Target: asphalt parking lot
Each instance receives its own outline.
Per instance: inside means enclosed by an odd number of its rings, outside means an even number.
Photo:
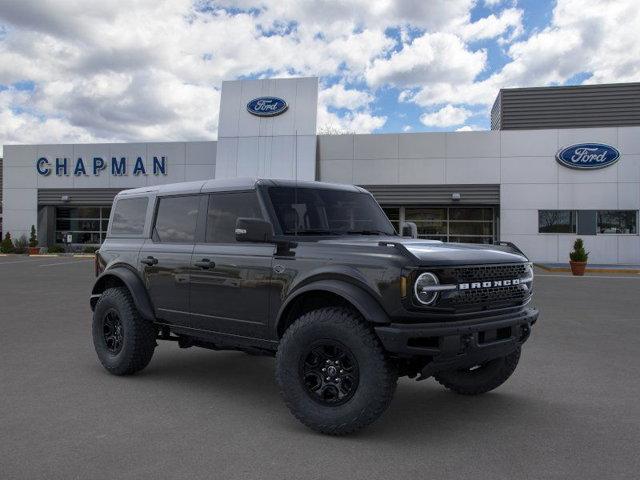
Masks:
[[[516,373],[502,388],[481,397],[467,398],[448,392],[431,380],[420,382],[402,379],[391,407],[375,425],[354,436],[339,438],[322,436],[306,429],[289,414],[275,389],[273,360],[234,352],[216,352],[199,349],[180,350],[175,344],[161,343],[149,367],[138,376],[112,377],[98,363],[91,343],[88,295],[93,281],[91,259],[0,256],[0,479],[242,478],[274,479],[361,478],[589,479],[638,478],[640,467],[640,276],[602,276],[579,278],[542,272],[536,279],[536,302],[542,313]]]

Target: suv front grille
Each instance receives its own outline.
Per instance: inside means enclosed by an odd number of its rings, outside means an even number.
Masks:
[[[442,292],[434,307],[452,308],[457,310],[478,307],[482,309],[510,305],[519,305],[527,301],[531,295],[531,283],[505,286],[494,286]],[[529,275],[527,264],[519,264],[487,265],[479,265],[445,268],[434,270],[439,279],[441,284],[469,284],[481,282],[519,279],[523,279]]]
[[[451,296],[449,300],[451,304],[456,305],[484,303],[511,301],[524,301],[529,294],[519,285],[515,286],[499,287],[488,288],[480,290],[469,290],[462,292],[458,292],[456,296]]]
[[[458,283],[488,280],[495,280],[519,278],[523,277],[526,272],[526,264],[516,264],[514,265],[494,265],[474,266],[453,268],[450,273],[451,277],[455,278]]]

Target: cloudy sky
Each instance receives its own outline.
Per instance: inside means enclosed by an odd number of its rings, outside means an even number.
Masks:
[[[108,141],[216,139],[221,81],[233,79],[309,75],[320,76],[319,128],[359,132],[438,131],[489,129],[489,109],[501,87],[640,81],[640,8],[637,0],[153,0],[0,0],[0,144]]]

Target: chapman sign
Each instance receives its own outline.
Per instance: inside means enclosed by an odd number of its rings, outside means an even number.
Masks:
[[[84,159],[80,156],[74,161],[65,157],[61,158],[49,159],[45,157],[38,158],[36,162],[37,173],[43,176],[47,176],[53,173],[58,176],[66,176],[70,175],[79,176],[99,176],[103,171],[109,173],[114,176],[124,176],[130,173],[136,176],[153,174],[154,175],[167,175],[167,165],[165,156],[158,157],[154,156],[151,165],[145,165],[144,158],[139,156],[133,161],[129,162],[127,157],[112,157],[109,161],[99,157],[94,157],[90,159]]]
[[[608,145],[596,143],[584,143],[570,146],[562,149],[557,153],[556,158],[559,163],[570,168],[589,170],[604,168],[617,162],[620,156],[619,151],[615,148]]]
[[[280,115],[287,110],[288,106],[285,100],[277,97],[260,97],[252,100],[247,104],[247,108],[248,112],[254,115],[264,117]]]

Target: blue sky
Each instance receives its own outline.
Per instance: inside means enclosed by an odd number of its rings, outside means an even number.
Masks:
[[[373,132],[482,130],[489,128],[489,110],[500,88],[528,86],[640,81],[639,10],[634,0],[392,0],[377,2],[362,0],[138,0],[123,7],[116,2],[22,0],[0,4],[0,143],[190,140],[216,139],[221,81],[230,79],[317,75],[320,79],[318,131],[369,133]]]

